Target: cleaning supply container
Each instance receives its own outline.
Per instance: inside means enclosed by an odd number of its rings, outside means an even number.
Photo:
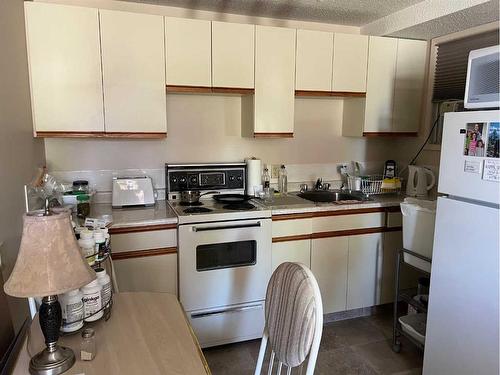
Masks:
[[[432,258],[433,243],[434,237],[434,231],[436,212],[436,201],[431,201],[412,198],[407,198],[400,204],[403,217],[403,247],[406,249],[424,256],[428,258]],[[431,271],[431,264],[410,254],[404,253],[404,261],[411,265],[427,272]]]

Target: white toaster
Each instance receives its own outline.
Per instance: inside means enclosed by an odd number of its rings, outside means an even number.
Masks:
[[[155,196],[151,177],[145,176],[140,176],[138,177],[114,177],[112,187],[112,207],[117,208],[135,206],[151,206],[155,204]]]

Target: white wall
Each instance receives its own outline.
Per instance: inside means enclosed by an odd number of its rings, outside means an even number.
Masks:
[[[295,118],[295,130],[293,139],[254,139],[241,137],[241,99],[237,97],[202,95],[167,95],[168,136],[167,140],[109,140],[97,139],[93,140],[45,139],[48,166],[52,170],[124,169],[129,168],[161,168],[165,162],[201,162],[238,161],[250,156],[257,156],[267,163],[326,163],[352,160],[367,161],[381,161],[402,156],[396,147],[397,139],[370,139],[341,137],[343,100],[337,99],[296,99]]]
[[[23,185],[30,181],[37,167],[44,164],[44,152],[43,141],[33,138],[25,36],[23,0],[0,0],[0,156],[0,242],[5,242],[0,249],[2,260],[1,270],[5,281],[15,262],[17,255],[22,227],[22,215],[24,211],[24,194]],[[11,305],[12,317],[16,328],[24,319],[27,308],[25,299],[17,299]]]

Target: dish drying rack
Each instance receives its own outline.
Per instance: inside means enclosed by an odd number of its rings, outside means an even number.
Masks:
[[[401,187],[390,189],[382,189],[382,183],[384,179],[383,175],[365,175],[361,176],[347,176],[348,187],[350,190],[361,191],[364,195],[368,196],[372,195],[389,194],[399,194],[401,191]],[[398,177],[401,181],[403,180]]]

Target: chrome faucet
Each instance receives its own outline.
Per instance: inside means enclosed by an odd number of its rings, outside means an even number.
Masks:
[[[323,183],[322,178],[318,178],[315,184],[315,190],[322,190],[323,188]]]

